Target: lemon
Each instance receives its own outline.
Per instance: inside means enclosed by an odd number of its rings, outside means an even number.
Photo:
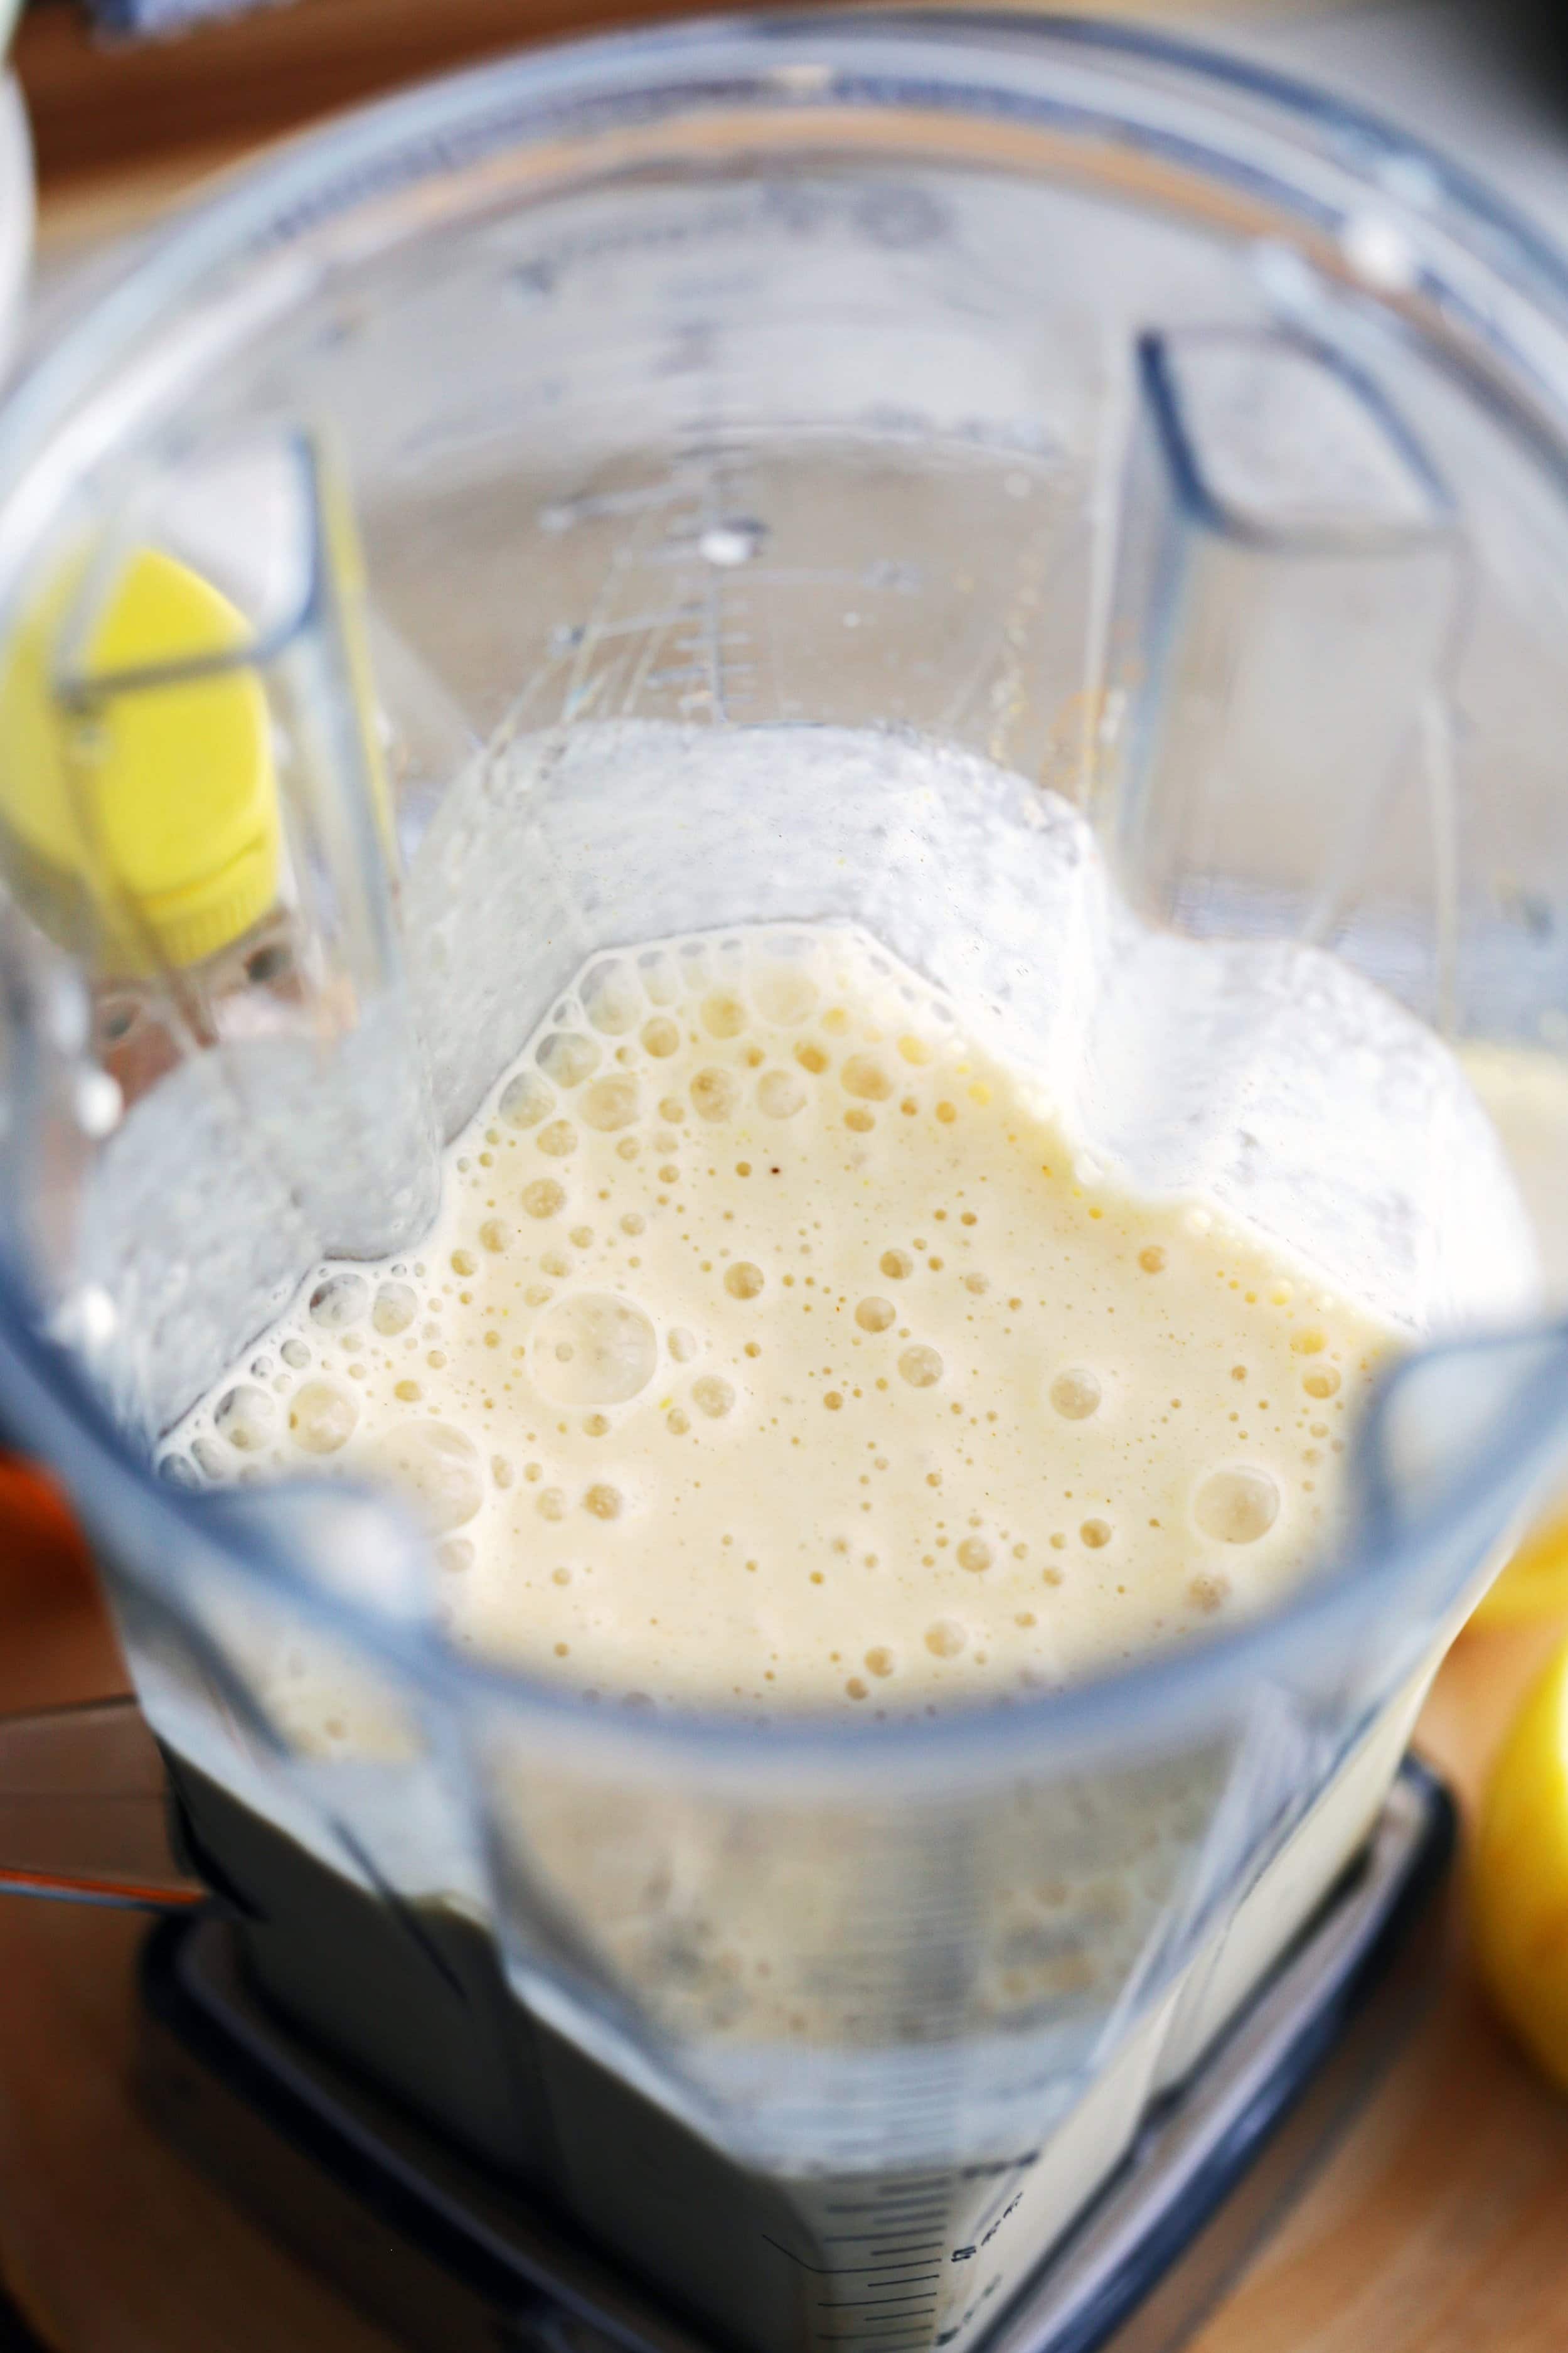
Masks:
[[[1492,1770],[1479,1810],[1472,1876],[1477,1954],[1482,1976],[1500,2008],[1526,2048],[1554,2080],[1568,2088],[1568,1648],[1565,1643],[1525,1701]]]
[[[1568,1509],[1561,1505],[1533,1530],[1472,1613],[1471,1623],[1482,1627],[1505,1627],[1558,1615],[1568,1620]]]

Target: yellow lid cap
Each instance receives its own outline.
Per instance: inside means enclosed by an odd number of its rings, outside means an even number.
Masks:
[[[58,877],[82,884],[97,915],[104,961],[118,971],[145,970],[155,960],[187,967],[232,943],[261,918],[279,894],[280,823],[266,696],[254,671],[242,666],[154,684],[113,683],[126,673],[189,665],[242,649],[250,634],[241,614],[208,582],[165,553],[147,548],[129,555],[94,624],[77,670],[88,687],[102,681],[104,692],[67,709],[53,681],[61,620],[81,582],[75,570],[51,586],[17,631],[0,675],[0,816],[24,849]]]

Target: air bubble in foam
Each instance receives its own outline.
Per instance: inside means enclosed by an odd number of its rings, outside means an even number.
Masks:
[[[639,1394],[652,1378],[658,1363],[658,1344],[653,1324],[640,1307],[611,1293],[577,1292],[557,1301],[539,1317],[529,1355],[532,1377],[541,1393],[560,1405],[588,1406],[624,1403]]]
[[[1052,1382],[1049,1392],[1051,1405],[1063,1418],[1073,1420],[1085,1419],[1094,1415],[1101,1403],[1102,1388],[1098,1376],[1088,1367],[1072,1367],[1060,1372]]]
[[[587,1088],[578,1109],[584,1124],[600,1133],[616,1132],[633,1124],[641,1116],[642,1107],[640,1084],[634,1074],[619,1072],[595,1080]]]
[[[231,1474],[232,1462],[222,1446],[210,1436],[198,1435],[192,1441],[190,1451],[195,1462],[208,1479],[226,1481]]]
[[[604,1035],[621,1038],[633,1030],[644,1010],[644,995],[629,965],[617,960],[595,966],[584,979],[581,992],[585,1015],[590,1026]]]
[[[641,985],[647,1000],[656,1007],[668,1007],[678,1002],[683,992],[684,983],[677,955],[667,948],[645,950],[637,959],[637,970]]]
[[[870,1334],[879,1334],[887,1330],[895,1322],[896,1311],[889,1301],[874,1295],[860,1300],[855,1311],[855,1321],[861,1329]]]
[[[875,1054],[855,1053],[847,1058],[840,1071],[840,1082],[847,1092],[862,1101],[886,1101],[892,1092],[892,1081],[884,1065]]]
[[[731,1384],[719,1375],[703,1376],[693,1383],[691,1394],[693,1401],[704,1415],[714,1419],[723,1419],[731,1411],[735,1402],[735,1391]]]
[[[388,1281],[378,1286],[371,1311],[374,1329],[382,1336],[395,1336],[408,1329],[417,1312],[417,1298],[411,1286],[402,1282]],[[297,1361],[288,1354],[289,1344],[286,1343],[283,1351],[286,1360],[291,1363]]]
[[[322,1281],[311,1293],[308,1310],[312,1320],[323,1328],[335,1331],[347,1329],[363,1321],[370,1308],[370,1286],[362,1276],[350,1272],[332,1275]]]
[[[1273,1526],[1280,1508],[1279,1484],[1268,1472],[1254,1466],[1231,1466],[1212,1472],[1198,1488],[1194,1503],[1194,1516],[1203,1534],[1235,1546],[1258,1541]]]
[[[693,1107],[702,1119],[712,1124],[729,1119],[734,1112],[738,1094],[736,1081],[729,1070],[710,1065],[698,1071],[690,1082],[689,1093]]]
[[[723,1279],[725,1290],[731,1296],[740,1300],[751,1300],[758,1296],[764,1287],[764,1277],[761,1269],[751,1261],[737,1261],[727,1269]]]
[[[275,1400],[266,1392],[250,1384],[240,1384],[230,1389],[220,1400],[214,1417],[215,1432],[237,1452],[260,1453],[273,1442],[278,1433],[278,1414]]]
[[[555,1093],[535,1071],[524,1071],[512,1078],[502,1090],[498,1107],[500,1116],[516,1129],[528,1130],[540,1124],[555,1106]]]
[[[576,1031],[554,1031],[541,1043],[537,1057],[539,1067],[556,1086],[570,1092],[592,1076],[600,1065],[603,1050],[597,1040]]]
[[[916,1389],[934,1387],[941,1380],[943,1371],[943,1360],[937,1350],[924,1344],[915,1344],[902,1352],[898,1360],[898,1369],[904,1381]]]
[[[731,1039],[740,1035],[748,1026],[749,1015],[743,1000],[734,990],[716,989],[704,997],[700,1009],[702,1025],[710,1036],[721,1039]]]
[[[374,1467],[408,1497],[429,1535],[441,1535],[464,1525],[477,1515],[484,1500],[483,1467],[477,1447],[465,1431],[446,1422],[412,1421],[377,1436],[369,1452]]]
[[[752,995],[758,1011],[766,1021],[783,1027],[797,1026],[816,1009],[820,993],[815,980],[806,973],[781,964],[764,966],[752,983]]]
[[[288,1419],[289,1436],[295,1445],[307,1453],[324,1454],[338,1451],[353,1434],[359,1419],[359,1407],[353,1395],[326,1381],[314,1380],[302,1383],[290,1400]]]
[[[760,1109],[769,1117],[782,1120],[792,1117],[804,1108],[806,1098],[805,1087],[792,1072],[780,1069],[765,1071],[758,1082],[757,1098]]]

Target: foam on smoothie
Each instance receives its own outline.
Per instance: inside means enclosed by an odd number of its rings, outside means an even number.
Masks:
[[[436,1544],[441,1612],[458,1641],[608,1698],[891,1711],[1055,1683],[1268,1605],[1304,1574],[1341,1510],[1346,1432],[1394,1333],[1205,1201],[1140,1198],[1063,1132],[1035,1079],[968,1035],[954,1008],[858,932],[803,926],[680,941],[593,960],[448,1150],[440,1219],[416,1258],[319,1268],[289,1314],[180,1430],[177,1451],[210,1481],[329,1468],[388,1479],[412,1499]]]

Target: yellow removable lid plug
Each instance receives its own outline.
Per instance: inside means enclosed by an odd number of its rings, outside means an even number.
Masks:
[[[209,582],[168,554],[148,547],[128,556],[74,666],[89,686],[101,681],[104,691],[67,708],[55,680],[62,620],[81,582],[74,570],[34,607],[12,642],[0,674],[0,821],[17,853],[17,891],[48,929],[50,890],[87,900],[95,916],[100,962],[118,973],[145,972],[156,961],[189,967],[237,940],[263,916],[279,893],[280,823],[267,702],[256,672],[242,665],[149,683],[110,683],[132,673],[190,668],[244,649],[251,634],[242,616]]]

